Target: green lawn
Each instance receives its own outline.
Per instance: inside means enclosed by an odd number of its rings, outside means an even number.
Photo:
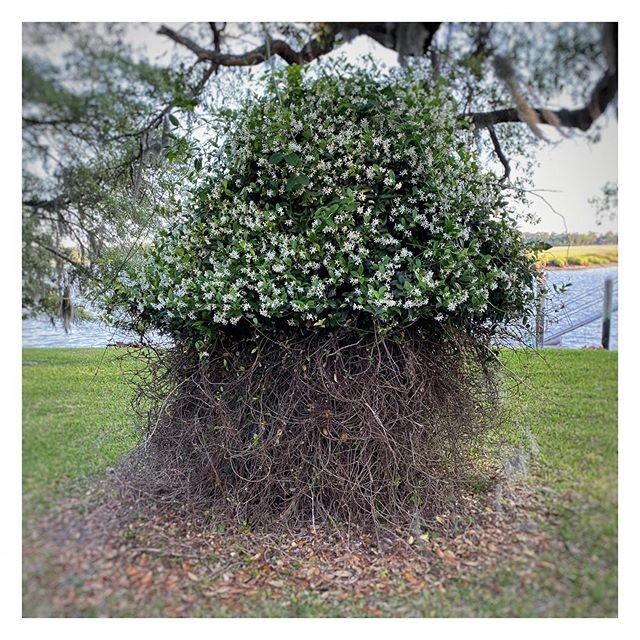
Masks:
[[[23,500],[26,510],[47,506],[70,486],[70,481],[96,473],[115,463],[135,442],[128,404],[129,393],[124,383],[116,350],[84,349],[24,349],[23,354],[23,421],[22,444],[23,480]]]
[[[522,408],[515,413],[520,423],[530,428],[539,446],[530,482],[547,495],[547,507],[557,515],[557,534],[565,541],[569,553],[562,559],[553,558],[553,562],[562,561],[563,579],[570,589],[572,600],[568,615],[609,615],[617,609],[617,476],[617,353],[597,350],[548,350],[543,351],[541,356],[524,360],[515,353],[504,353],[504,360],[518,372],[527,376],[529,388],[523,391]]]
[[[503,351],[502,359],[508,369],[525,381],[514,395],[512,413],[513,431],[509,435],[512,441],[521,443],[532,452],[528,482],[544,499],[545,508],[552,516],[551,533],[563,542],[561,549],[544,559],[555,568],[538,573],[533,584],[523,590],[513,572],[507,569],[472,583],[474,598],[464,598],[464,586],[460,595],[466,615],[491,615],[536,615],[536,609],[542,615],[595,617],[617,615],[617,353],[598,350],[563,350],[547,349],[538,354],[519,351]],[[492,587],[491,581],[501,584],[498,595]],[[558,592],[565,595],[558,602]]]
[[[589,350],[547,350],[538,355],[519,351],[503,351],[502,358],[508,369],[525,380],[512,404],[512,428],[500,438],[523,444],[531,454],[527,481],[542,499],[549,517],[545,527],[561,543],[544,557],[544,565],[524,580],[521,566],[502,566],[476,577],[453,579],[444,595],[433,591],[419,593],[401,601],[388,598],[380,605],[392,615],[460,616],[617,616],[617,353]],[[114,351],[95,349],[25,349],[23,353],[23,478],[25,513],[48,507],[76,485],[75,480],[96,474],[115,463],[135,442],[127,400],[128,394]],[[285,608],[274,602],[256,602],[254,615],[352,615],[346,602],[339,611],[310,594]],[[220,609],[203,615],[233,614]]]

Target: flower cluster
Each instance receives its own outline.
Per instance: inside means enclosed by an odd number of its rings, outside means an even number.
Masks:
[[[474,155],[465,145],[452,103],[444,97],[442,88],[429,89],[406,72],[382,78],[354,70],[341,76],[316,74],[295,66],[270,75],[266,92],[226,115],[223,143],[167,230],[163,230],[138,266],[120,279],[108,301],[125,308],[134,328],[153,328],[176,338],[206,341],[219,332],[247,323],[260,327],[320,327],[407,324],[421,319],[465,329],[502,323],[524,315],[530,302],[533,261],[526,251],[494,174],[482,171]]]

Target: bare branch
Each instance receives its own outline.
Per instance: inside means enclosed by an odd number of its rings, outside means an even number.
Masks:
[[[508,160],[504,154],[497,136],[493,125],[488,125],[487,129],[488,129],[495,151],[500,161],[504,168],[504,172],[503,181],[508,180],[510,175],[511,169]]]
[[[74,260],[68,256],[47,245],[41,243],[36,240],[33,241],[39,246],[59,259],[64,261],[72,265],[77,268],[83,270],[87,268],[80,263]]]
[[[27,117],[23,116],[22,121],[23,127],[44,126],[49,126],[66,125],[77,124],[77,120],[63,118],[51,119],[39,119],[31,117]]]
[[[550,122],[549,113],[562,126],[587,131],[595,121],[602,114],[617,95],[617,86],[618,82],[617,73],[612,76],[603,76],[596,86],[588,103],[582,108],[571,110],[566,109],[554,110],[537,107],[533,109],[538,117],[540,124],[549,124],[556,127],[555,122]],[[485,112],[477,112],[460,116],[461,119],[470,119],[476,127],[485,127],[502,123],[517,123],[522,122],[518,109],[514,108],[509,108]]]
[[[538,120],[538,124],[547,124],[556,127],[560,126],[587,131],[617,97],[618,89],[617,44],[617,23],[606,23],[603,30],[603,44],[607,53],[608,69],[599,80],[592,92],[586,105],[580,108],[571,110],[567,109],[553,110],[542,107],[531,108],[531,112]],[[521,112],[519,108],[508,108],[485,112],[479,112],[461,115],[460,119],[470,119],[476,127],[487,127],[501,123],[515,123],[523,121]]]
[[[303,64],[309,62],[330,51],[334,47],[335,29],[328,25],[320,37],[311,38],[300,51],[296,51],[289,44],[282,40],[271,40],[267,43],[250,51],[240,54],[221,53],[220,51],[205,49],[192,40],[163,25],[159,30],[158,34],[167,36],[175,42],[184,46],[194,53],[201,60],[208,60],[217,65],[224,66],[252,66],[263,62],[273,55],[279,56],[289,64]]]
[[[22,206],[37,210],[42,210],[52,212],[54,212],[71,203],[69,200],[60,196],[59,196],[49,200],[41,199],[37,198],[25,199],[22,200]]]
[[[344,33],[347,38],[357,35],[366,35],[385,47],[398,51],[404,46],[403,38],[406,34],[407,27],[411,25],[422,27],[413,33],[420,41],[413,42],[411,48],[416,53],[425,54],[429,51],[435,35],[442,23],[438,22],[412,23],[382,22],[345,22],[335,24],[336,29]]]

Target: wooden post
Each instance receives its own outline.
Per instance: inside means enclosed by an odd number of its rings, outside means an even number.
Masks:
[[[544,333],[545,311],[546,276],[543,272],[538,279],[538,294],[536,304],[536,315],[535,338],[535,344],[536,348],[543,348],[544,344]]]
[[[612,311],[613,278],[606,278],[604,285],[604,296],[602,322],[602,332],[601,343],[603,348],[607,350],[609,349],[610,341],[611,317]]]

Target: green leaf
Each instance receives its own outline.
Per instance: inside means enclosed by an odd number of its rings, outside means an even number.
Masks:
[[[297,166],[300,162],[300,158],[297,154],[293,153],[290,153],[286,155],[285,154],[284,158],[287,163],[288,164],[292,166]]]
[[[528,249],[535,251],[543,251],[551,249],[554,246],[546,242],[537,242],[529,242],[525,243]]]
[[[308,177],[304,175],[297,175],[290,178],[287,183],[287,190],[292,191],[300,187],[301,186],[309,184],[310,181]]]
[[[279,164],[285,156],[286,155],[280,152],[276,152],[271,155],[269,159],[269,163],[274,164]]]
[[[173,114],[169,114],[169,119],[172,124],[176,127],[178,127],[180,126],[180,122],[179,121]]]

